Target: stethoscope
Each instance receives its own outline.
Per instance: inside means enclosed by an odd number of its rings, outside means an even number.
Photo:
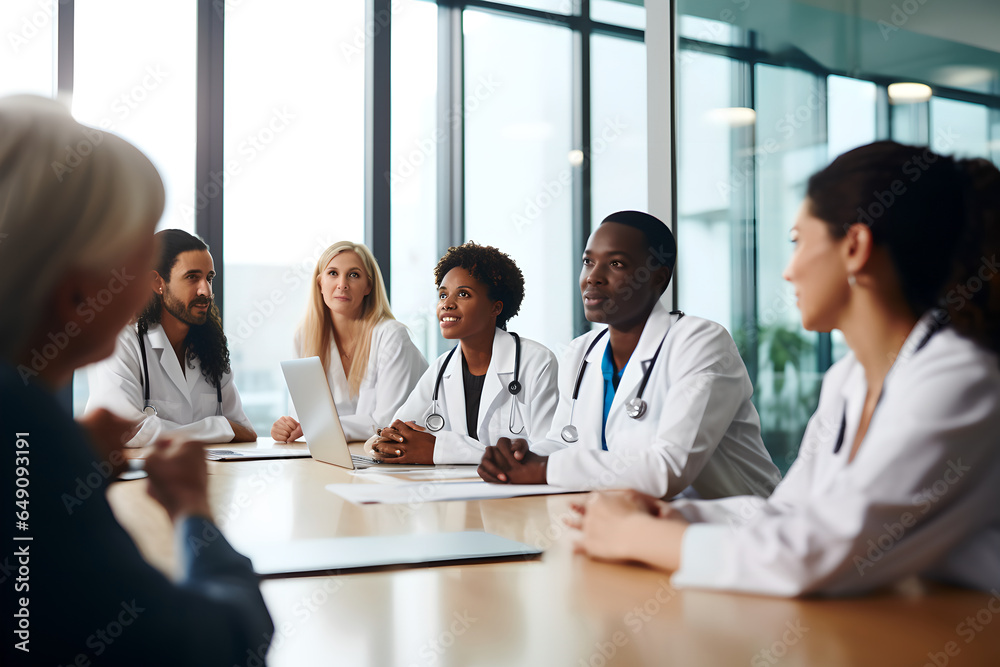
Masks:
[[[145,350],[144,335],[137,330],[137,334],[140,350],[144,379],[143,383],[144,399],[144,406],[142,412],[148,416],[153,416],[157,413],[156,408],[150,403],[150,386],[147,359]],[[217,381],[215,385],[217,396],[217,411],[216,416],[222,416],[222,399],[221,384]]]
[[[911,357],[921,350],[928,343],[930,339],[944,327],[945,323],[936,319],[908,357]],[[844,443],[846,428],[847,406],[845,401],[841,422],[833,453],[838,454]],[[897,356],[883,380],[883,386],[875,405],[869,423],[874,420],[874,416],[884,396],[886,380],[895,367],[895,361],[900,358]]]
[[[666,339],[672,328],[672,324],[664,334],[654,354],[645,370],[636,396],[626,403],[625,412],[632,419],[638,420],[643,417],[647,409],[647,403],[642,397],[656,361]],[[583,358],[572,396],[571,413],[569,423],[561,429],[561,438],[568,443],[576,443],[579,439],[579,431],[573,423],[573,418],[580,388],[584,374],[588,365],[588,357],[608,329],[606,328],[597,335],[588,348]],[[669,314],[678,316],[674,323],[684,316],[684,312],[674,310]]]
[[[438,399],[439,391],[443,376],[453,355],[460,346],[456,345],[448,354],[440,368],[436,381],[432,397],[431,412],[425,420],[425,425],[429,431],[436,432],[442,430],[445,424],[445,417],[439,413]],[[522,386],[519,380],[519,374],[521,347],[518,333],[508,332],[515,340],[515,355],[514,378],[507,386],[508,393],[513,397],[520,393]],[[523,423],[517,431],[514,430],[514,415],[516,400],[512,400],[509,424],[510,433],[519,434],[525,429]]]

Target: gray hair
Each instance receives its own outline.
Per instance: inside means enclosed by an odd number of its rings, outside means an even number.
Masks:
[[[154,166],[137,148],[115,135],[77,123],[64,105],[51,99],[34,96],[0,97],[0,314],[0,359],[13,359],[20,352],[26,337],[36,327],[52,291],[68,269],[80,268],[95,271],[111,270],[136,247],[144,233],[151,233],[150,227],[163,213],[165,195],[162,181]]]

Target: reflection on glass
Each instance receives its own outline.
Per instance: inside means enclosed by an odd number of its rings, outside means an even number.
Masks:
[[[828,155],[829,160],[856,147],[870,143],[877,139],[876,126],[876,100],[877,86],[873,83],[840,76],[829,76],[827,80]]]
[[[689,15],[681,15],[678,22],[678,33],[681,37],[706,42],[727,45],[738,45],[740,37],[740,30],[730,23],[720,20],[707,19]]]
[[[725,57],[685,51],[679,59],[677,137],[678,260],[676,278],[679,291],[678,305],[686,312],[718,322],[733,332],[734,319],[732,309],[733,256],[731,248],[734,223],[747,215],[740,197],[733,197],[733,186],[752,178],[752,166],[735,154],[731,126],[718,120],[717,110],[733,106],[732,91],[733,61]],[[715,85],[705,86],[704,81],[713,81]]]
[[[432,359],[437,356],[438,327],[434,309],[436,294],[434,288],[433,269],[437,261],[436,211],[437,161],[439,153],[446,145],[446,137],[439,133],[436,119],[437,9],[435,5],[421,0],[403,0],[393,18],[391,52],[392,83],[391,174],[391,298],[394,315],[409,327],[413,340],[425,357]]]
[[[52,96],[55,90],[56,74],[54,61],[57,17],[58,13],[56,1],[40,2],[36,0],[5,0],[0,11],[0,35],[4,36],[5,47],[0,49],[0,72],[4,73],[0,81],[0,96],[15,94],[36,94],[44,96]]]
[[[465,14],[467,25],[465,75],[466,107],[466,238],[498,247],[514,259],[525,275],[526,297],[519,313],[508,328],[546,345],[557,352],[572,338],[572,300],[579,298],[576,283],[578,261],[567,241],[571,236],[571,166],[569,162],[571,103],[571,33],[568,29],[504,18],[469,10]],[[470,22],[477,27],[472,33],[467,30]]]
[[[990,135],[989,112],[986,106],[977,104],[934,97],[930,103],[931,137],[930,146],[936,152],[949,155],[953,154],[963,157],[981,157],[989,159],[991,154],[989,144]]]
[[[756,70],[758,111],[757,145],[773,147],[757,160],[757,188],[758,206],[757,229],[758,371],[754,383],[756,405],[760,414],[764,442],[779,468],[785,470],[794,459],[807,421],[817,404],[823,369],[817,369],[817,333],[803,331],[791,288],[781,276],[793,250],[788,234],[802,202],[807,177],[827,164],[827,129],[825,121],[826,79],[800,70],[759,65]]]
[[[647,155],[646,53],[645,44],[595,34],[591,47],[591,129],[592,227],[597,225],[608,214],[618,210],[646,210],[648,198],[646,173]]]
[[[294,357],[293,332],[303,313],[315,263],[326,246],[343,239],[363,242],[364,144],[364,53],[366,34],[364,3],[333,3],[311,0],[295,4],[295,9],[266,3],[243,3],[227,8],[225,30],[225,170],[218,178],[224,184],[225,246],[225,328],[229,337],[233,370],[246,412],[258,433],[267,434],[274,419],[289,412],[279,361]],[[215,189],[197,194],[201,197],[219,196]]]
[[[646,23],[646,14],[643,0],[591,0],[591,18],[596,21],[644,30]]]

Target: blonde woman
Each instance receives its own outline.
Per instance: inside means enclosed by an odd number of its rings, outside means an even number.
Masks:
[[[392,316],[380,270],[370,250],[365,245],[342,241],[328,247],[318,260],[305,317],[294,336],[297,358],[318,356],[322,361],[347,440],[364,440],[372,434],[372,426],[386,423],[405,400],[429,365],[410,339],[408,330]],[[282,416],[272,425],[271,436],[275,441],[293,441],[303,436],[300,424],[290,416]]]

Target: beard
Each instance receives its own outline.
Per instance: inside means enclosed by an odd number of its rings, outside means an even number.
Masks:
[[[194,311],[195,306],[206,305],[211,306],[211,299],[206,297],[198,297],[194,299],[188,304],[184,304],[182,300],[172,295],[169,289],[165,287],[163,298],[163,308],[174,317],[182,322],[191,326],[199,326],[205,324],[208,316],[209,308],[202,311]]]

